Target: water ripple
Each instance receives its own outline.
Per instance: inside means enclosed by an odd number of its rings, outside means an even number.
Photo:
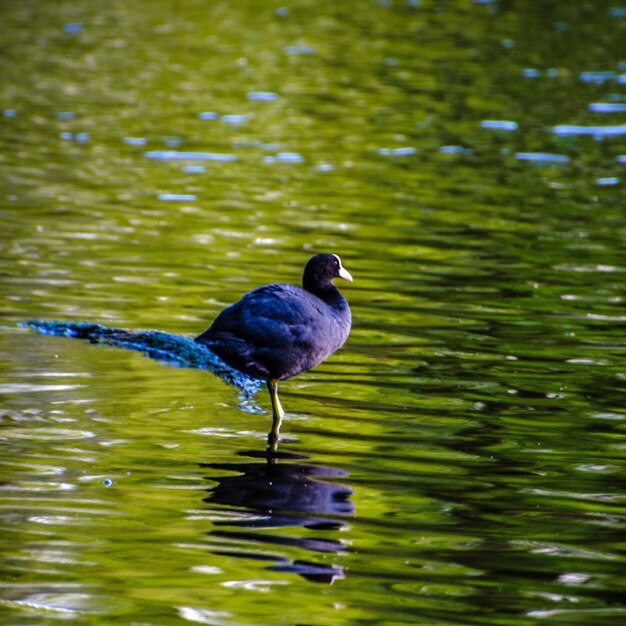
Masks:
[[[25,428],[9,427],[2,430],[2,434],[0,438],[5,439],[17,440],[21,439],[28,440],[54,441],[75,440],[86,439],[96,437],[94,432],[83,430],[49,427]]]
[[[49,385],[30,383],[8,383],[0,385],[0,393],[5,394],[21,394],[35,392],[65,391],[69,391],[79,389],[83,386],[78,384],[68,385],[58,384],[60,385]]]

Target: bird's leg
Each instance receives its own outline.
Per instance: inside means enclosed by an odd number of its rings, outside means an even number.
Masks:
[[[279,430],[284,413],[278,395],[278,380],[272,379],[267,382],[267,386],[269,391],[272,404],[272,427],[270,432],[268,435],[268,452],[274,452],[277,450],[279,437]]]

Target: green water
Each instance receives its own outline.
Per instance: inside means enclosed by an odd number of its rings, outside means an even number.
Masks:
[[[0,548],[0,621],[13,626],[53,624],[104,625],[435,625],[625,624],[626,424],[624,338],[626,125],[626,18],[620,4],[600,0],[573,2],[439,0],[235,2],[29,2],[0,3]],[[318,250],[338,253],[356,281],[341,285],[355,319],[348,345],[319,368],[280,386],[286,416],[278,461],[268,465],[263,455],[270,419],[267,393],[243,402],[237,391],[206,371],[169,367],[131,351],[34,333],[17,325],[27,319],[72,320],[196,336],[225,305],[264,282],[299,282],[304,262]]]

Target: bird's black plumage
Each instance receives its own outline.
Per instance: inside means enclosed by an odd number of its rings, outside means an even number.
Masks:
[[[341,347],[347,339],[351,328],[351,313],[347,302],[331,280],[339,277],[352,280],[351,276],[342,266],[339,257],[333,254],[318,254],[310,259],[304,268],[302,288],[287,284],[273,284],[261,287],[243,296],[241,300],[221,312],[208,330],[197,337],[196,341],[206,345],[231,366],[253,377],[267,381],[271,393],[275,421],[280,419],[282,412],[276,390],[276,383],[307,371],[319,364]]]
[[[313,368],[341,347],[348,338],[351,325],[351,312],[346,300],[332,283],[332,278],[339,277],[342,266],[337,256],[330,254],[321,254],[312,258],[306,265],[303,277],[303,288],[287,284],[272,284],[261,287],[243,296],[241,300],[221,312],[208,330],[197,337],[196,341],[207,345],[231,366],[251,376],[264,380],[285,380]]]

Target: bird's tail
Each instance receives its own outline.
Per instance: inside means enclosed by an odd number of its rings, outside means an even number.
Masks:
[[[208,348],[190,338],[154,330],[132,330],[105,326],[98,323],[57,321],[31,320],[21,325],[32,328],[41,334],[76,338],[86,340],[95,344],[104,344],[139,351],[153,359],[170,363],[183,367],[208,370],[243,392],[245,396],[250,397],[259,390],[260,383],[225,364],[219,357]]]

